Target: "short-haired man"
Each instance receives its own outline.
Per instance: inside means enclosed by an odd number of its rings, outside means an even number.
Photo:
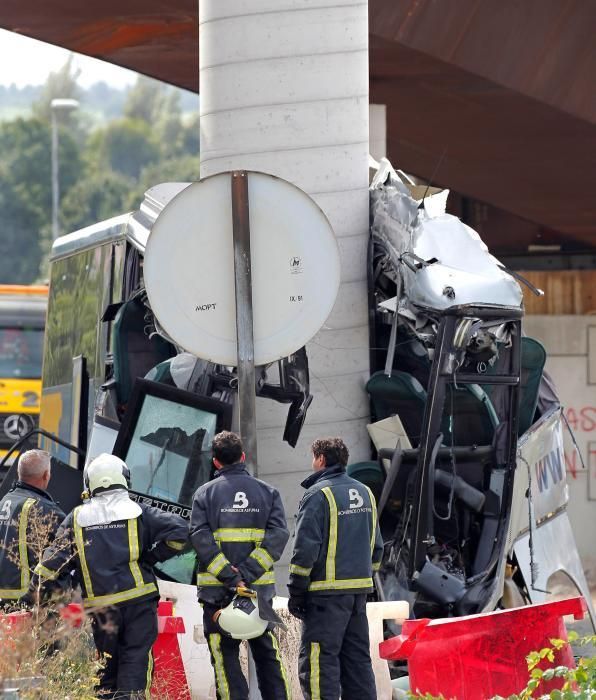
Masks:
[[[270,601],[275,594],[273,565],[281,556],[289,536],[280,494],[276,489],[252,476],[245,467],[245,456],[240,436],[225,430],[215,436],[212,443],[213,463],[217,470],[216,478],[200,487],[195,494],[192,508],[190,534],[198,558],[198,597],[204,608],[204,632],[208,641],[219,700],[248,700],[248,687],[239,663],[239,640],[222,635],[213,618],[217,611],[229,603],[236,587],[245,585],[258,591],[260,599]],[[275,636],[269,629],[249,642],[256,668],[259,687],[263,700],[289,700],[290,692]]]
[[[374,496],[367,486],[347,476],[345,469],[349,455],[347,447],[339,437],[317,439],[312,445],[314,473],[301,484],[307,489],[299,506],[293,554],[290,567],[289,611],[303,621],[299,661],[299,676],[304,697],[313,700],[377,700],[369,648],[369,636],[366,612],[366,597],[373,589],[372,574],[380,565],[383,550]]]
[[[51,459],[49,453],[36,449],[22,453],[17,466],[18,481],[0,502],[0,603],[4,609],[28,602],[28,594],[31,575],[44,548],[52,541],[65,514],[47,491],[51,476]],[[31,534],[33,527],[40,542],[31,542]]]

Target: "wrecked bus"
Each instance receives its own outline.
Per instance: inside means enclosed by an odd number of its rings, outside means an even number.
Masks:
[[[550,575],[563,570],[587,599],[591,600],[566,511],[568,499],[562,436],[562,409],[545,368],[546,353],[541,343],[523,334],[523,302],[517,275],[504,268],[488,251],[475,231],[445,211],[447,192],[418,187],[383,161],[372,182],[369,272],[371,376],[366,385],[374,423],[368,427],[379,461],[352,465],[348,471],[375,491],[386,554],[375,582],[380,599],[408,599],[416,617],[465,615],[544,600]]]
[[[370,397],[372,422],[369,427],[375,459],[348,466],[350,474],[368,484],[376,495],[386,554],[374,582],[378,599],[408,599],[414,615],[433,617],[470,614],[544,599],[550,575],[564,570],[589,601],[587,587],[566,512],[567,504],[560,406],[544,372],[545,352],[540,343],[524,336],[522,295],[517,280],[492,257],[473,230],[445,212],[446,192],[415,187],[385,162],[371,184],[371,227],[369,269],[371,375],[365,387]],[[152,227],[161,211],[188,184],[168,183],[149,189],[139,210],[64,236],[55,241],[51,254],[49,303],[44,358],[40,443],[81,479],[84,462],[104,451],[116,453],[129,463],[133,497],[188,517],[193,491],[211,477],[210,446],[214,433],[232,424],[237,382],[235,369],[197,359],[167,338],[149,304],[143,278],[144,253]],[[272,368],[257,368],[257,394],[289,405],[283,439],[295,446],[311,400],[307,352],[304,347]],[[194,554],[188,553],[159,566],[164,588],[179,600],[189,598],[195,565]],[[80,492],[69,480],[60,497],[65,508],[75,506]]]

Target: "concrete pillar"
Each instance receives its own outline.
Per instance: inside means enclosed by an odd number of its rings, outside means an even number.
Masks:
[[[342,275],[338,300],[324,327],[307,346],[311,372],[311,388],[315,397],[298,445],[294,450],[281,440],[288,407],[260,399],[257,406],[258,424],[259,475],[282,490],[289,518],[294,514],[302,491],[297,484],[310,468],[309,445],[314,438],[326,435],[342,435],[350,449],[352,462],[369,457],[369,443],[366,430],[368,403],[363,387],[369,373],[366,278],[366,255],[368,224],[368,155],[369,151],[368,56],[368,3],[351,0],[225,0],[201,0],[199,4],[201,120],[201,177],[240,168],[264,171],[287,179],[306,191],[323,209],[335,231],[341,255]]]

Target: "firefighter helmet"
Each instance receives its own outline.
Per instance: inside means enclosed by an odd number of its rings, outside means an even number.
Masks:
[[[114,455],[103,453],[94,459],[85,467],[84,474],[84,481],[86,489],[93,495],[99,492],[120,488],[128,489],[130,485],[130,472],[124,461]]]
[[[239,640],[249,640],[260,636],[267,630],[268,622],[259,616],[258,600],[255,592],[249,589],[238,588],[236,594],[230,604],[216,612],[212,618],[224,635]]]

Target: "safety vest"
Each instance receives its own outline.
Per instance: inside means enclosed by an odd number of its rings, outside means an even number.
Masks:
[[[373,590],[373,572],[379,568],[382,556],[382,541],[377,522],[377,510],[374,496],[367,486],[347,476],[342,466],[334,465],[312,475],[303,483],[308,489],[300,505],[297,521],[293,555],[290,566],[290,588],[312,594],[367,593]]]
[[[31,574],[37,563],[37,558],[44,548],[53,538],[64,516],[60,508],[46,492],[23,482],[17,482],[15,488],[8,492],[0,502],[0,599],[17,601],[28,593],[31,579]],[[47,542],[28,543],[34,517],[40,519],[36,530],[39,536],[47,536]]]
[[[86,527],[79,525],[77,515],[83,506],[79,506],[65,519],[57,536],[57,542],[62,534],[67,534],[71,549],[64,545],[48,549],[35,571],[42,579],[53,581],[66,579],[75,562],[79,581],[82,587],[84,605],[88,607],[99,607],[123,605],[130,602],[159,597],[152,565],[156,561],[163,561],[181,551],[188,539],[188,525],[181,517],[140,504],[142,511],[140,516]]]
[[[273,565],[280,558],[289,536],[280,494],[276,489],[250,475],[242,463],[222,468],[215,479],[199,488],[194,496],[190,527],[191,539],[197,553],[199,598],[207,602],[219,602],[227,595],[234,579],[241,577],[248,585],[256,587],[266,596],[273,597],[275,580]],[[232,566],[240,569],[240,574],[233,573]]]

